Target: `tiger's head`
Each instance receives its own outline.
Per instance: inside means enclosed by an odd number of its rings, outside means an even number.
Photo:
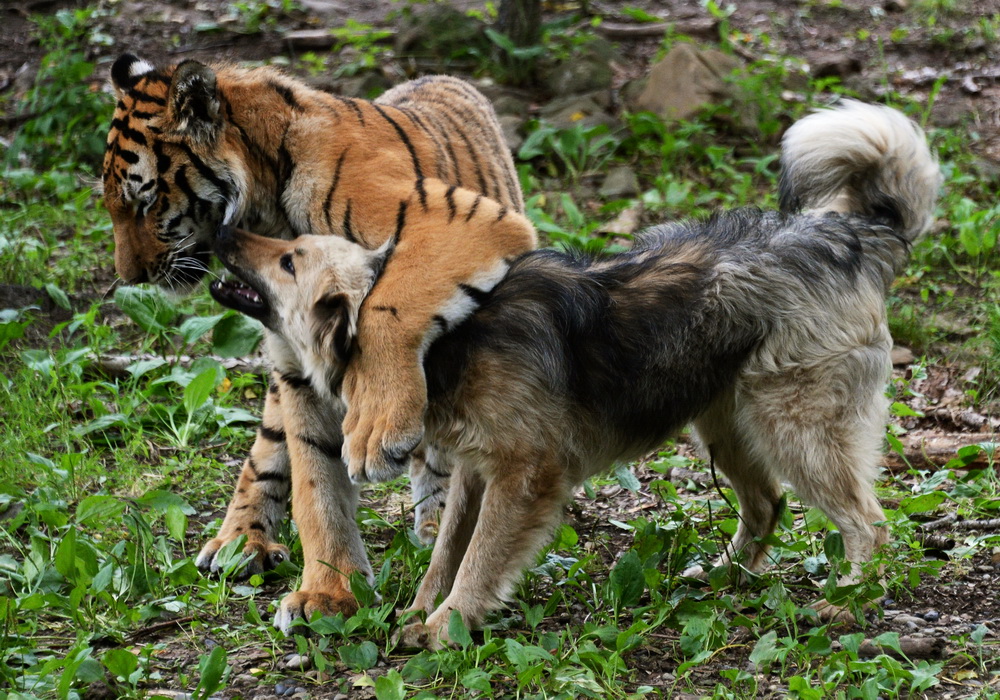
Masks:
[[[236,214],[240,197],[239,166],[227,153],[223,99],[217,87],[215,71],[206,65],[190,60],[168,68],[158,68],[128,53],[115,61],[110,72],[117,99],[103,164],[104,203],[113,221],[116,273],[127,283],[151,282],[180,292],[191,287],[206,273],[213,233]]]

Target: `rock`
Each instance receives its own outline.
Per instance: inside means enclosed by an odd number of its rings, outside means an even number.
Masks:
[[[291,48],[299,50],[328,50],[335,44],[335,38],[328,29],[311,29],[309,30],[298,30],[287,32],[284,36],[285,40]]]
[[[480,21],[449,5],[435,3],[422,10],[404,13],[399,30],[395,38],[395,49],[399,55],[418,54],[424,57],[429,56],[445,59],[450,59],[458,46],[467,50],[474,49],[488,55],[491,45],[484,32],[484,27]]]
[[[498,119],[504,139],[509,149],[515,153],[519,150],[524,141],[524,137],[521,133],[521,128],[523,124],[523,119],[519,116],[508,114],[500,114]]]
[[[283,663],[284,667],[288,669],[303,670],[308,670],[312,668],[312,661],[310,657],[297,654],[290,654],[284,658]]]
[[[911,625],[917,628],[926,626],[927,622],[925,619],[911,615],[903,614],[895,617],[894,623],[910,626]]]
[[[390,82],[381,72],[367,71],[356,76],[342,80],[340,84],[340,93],[345,96],[372,99],[384,92],[391,86]]]
[[[621,211],[616,217],[600,228],[605,233],[616,235],[630,235],[635,232],[639,225],[643,211],[643,207],[642,202],[637,200],[634,204]]]
[[[914,353],[910,349],[900,346],[893,346],[890,356],[891,360],[893,366],[905,366],[913,363],[915,359]]]
[[[725,78],[742,65],[738,59],[713,49],[701,50],[688,43],[679,43],[661,60],[652,67],[648,80],[642,92],[630,107],[637,111],[653,111],[666,120],[688,119],[693,116],[704,106],[719,102],[732,96],[732,88]]]
[[[634,170],[628,166],[618,166],[608,172],[598,193],[603,197],[609,199],[621,199],[634,196],[638,193],[639,187],[638,179]]]
[[[842,78],[859,73],[862,69],[862,63],[860,59],[854,56],[839,54],[831,54],[813,59],[810,63],[812,67],[812,75],[817,78],[834,77]]]
[[[299,4],[306,10],[323,16],[336,15],[350,12],[351,4],[348,0],[300,0]]]
[[[610,43],[602,39],[595,39],[572,53],[568,59],[541,68],[540,72],[543,83],[551,94],[556,97],[610,89],[612,82],[611,62],[615,59],[615,50]]]
[[[545,120],[560,128],[568,128],[578,124],[589,127],[605,124],[611,127],[618,125],[617,120],[609,114],[605,110],[593,95],[574,95],[553,100],[542,109],[539,116]]]
[[[931,609],[933,610],[929,610],[923,614],[923,619],[930,623],[937,622],[940,618],[940,614],[938,611]]]
[[[491,98],[494,109],[498,115],[514,115],[520,117],[525,117],[528,113],[529,108],[528,103],[524,100],[508,93],[499,93]]]

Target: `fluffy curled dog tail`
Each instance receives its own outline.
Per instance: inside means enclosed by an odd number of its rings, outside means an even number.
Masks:
[[[833,108],[816,111],[793,124],[783,137],[779,199],[782,211],[791,213],[804,210],[862,214],[889,225],[908,241],[913,241],[930,227],[942,178],[936,159],[931,153],[922,130],[899,111],[886,107],[845,100]]]

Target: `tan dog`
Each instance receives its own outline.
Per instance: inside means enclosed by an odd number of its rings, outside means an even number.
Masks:
[[[452,300],[454,309],[477,309],[457,326],[447,315],[439,318],[440,334],[423,356],[429,391],[428,438],[453,456],[454,470],[439,538],[412,608],[429,616],[404,628],[403,642],[432,649],[446,642],[450,610],[458,610],[471,626],[501,604],[561,517],[561,507],[583,480],[613,463],[643,455],[691,421],[714,463],[730,478],[741,507],[740,526],[721,564],[736,561],[753,571],[765,564],[765,538],[774,530],[785,481],[806,501],[820,507],[840,529],[849,561],[863,564],[888,537],[872,486],[886,417],[885,389],[891,343],[885,320],[884,295],[907,257],[911,241],[928,228],[941,178],[920,130],[896,111],[852,102],[805,118],[791,128],[783,143],[781,213],[744,209],[718,215],[706,222],[667,224],[645,231],[628,253],[589,258],[542,250],[519,257],[492,291],[469,286]],[[342,239],[307,236],[285,243],[224,229],[215,252],[244,283],[215,283],[212,294],[222,303],[257,317],[275,333],[274,358],[309,379],[328,404],[311,408],[317,438],[345,409],[337,391],[346,366],[371,350],[356,335],[357,320],[375,312],[370,303],[386,258],[410,246],[427,246],[426,232],[406,233],[392,246],[371,252]],[[293,452],[293,474],[311,498],[331,500],[332,481]],[[437,239],[458,238],[472,197],[462,196],[453,227],[433,232]],[[275,622],[286,630],[293,619],[284,605]],[[331,537],[301,524],[304,549],[309,537]]]

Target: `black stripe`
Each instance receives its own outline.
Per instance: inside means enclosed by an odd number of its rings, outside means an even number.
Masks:
[[[134,118],[144,120],[153,118],[156,114],[152,112],[148,112],[140,110],[132,110],[129,115]]]
[[[326,442],[307,436],[299,435],[299,440],[315,450],[320,452],[329,459],[338,460],[342,459],[342,442]]]
[[[471,220],[477,209],[483,196],[482,194],[478,194],[465,219],[466,223]]]
[[[450,473],[441,472],[433,467],[430,461],[425,461],[425,467],[430,473],[439,478],[446,478],[450,477]]]
[[[338,160],[333,177],[332,183],[326,197],[325,212],[326,220],[329,231],[333,232],[331,213],[334,195],[339,183],[342,169],[348,150],[346,147],[341,153]]]
[[[166,106],[166,99],[154,96],[139,90],[132,90],[128,93],[134,100],[148,102],[161,106]]]
[[[467,284],[461,283],[457,286],[477,304],[481,305],[485,302],[489,295],[489,292],[477,288]]]
[[[287,498],[287,494],[273,494],[267,491],[261,491],[267,499],[275,502],[284,503]]]
[[[281,472],[269,471],[257,473],[255,481],[280,481],[284,482],[289,480],[288,475]]]
[[[158,141],[153,144],[153,151],[156,158],[156,167],[158,174],[163,174],[168,171],[172,164],[172,159],[164,151],[161,142]]]
[[[276,395],[280,392],[279,391],[277,384],[272,381],[268,381],[268,393]]]
[[[266,439],[276,443],[285,442],[286,436],[284,430],[271,428],[266,426],[261,425],[259,429],[260,435]]]
[[[148,143],[143,133],[131,128],[128,123],[129,116],[127,114],[124,119],[112,119],[111,128],[116,128],[120,131],[121,136],[132,141],[141,146],[147,146]]]
[[[447,174],[445,170],[445,159],[441,157],[442,151],[442,146],[439,134],[429,128],[415,111],[411,109],[407,109],[397,106],[397,108],[409,118],[417,127],[423,131],[434,144],[439,156],[437,159],[437,177],[443,180],[447,180]]]
[[[394,245],[398,243],[401,238],[402,232],[405,226],[407,203],[405,200],[400,202],[399,208],[397,214],[397,221],[396,230],[394,236]]]
[[[439,133],[444,135],[444,147],[447,153],[453,175],[452,178],[440,177],[447,182],[454,182],[459,184],[463,183],[459,160],[452,144],[451,133],[451,129],[441,125],[435,113],[431,112],[424,115],[434,126]],[[440,155],[438,160],[445,160]]]
[[[371,307],[373,311],[379,311],[391,313],[394,317],[398,317],[398,309],[394,306],[388,306],[380,305]]]
[[[343,97],[338,95],[329,95],[336,101],[347,106],[352,109],[361,125],[364,126],[365,122],[363,113],[357,101],[352,99]]]
[[[453,132],[458,134],[465,146],[465,152],[473,166],[478,184],[478,192],[489,195],[488,184],[475,148],[472,142],[465,132],[466,125],[452,117],[448,112],[442,111],[442,117],[451,125]],[[440,105],[443,110],[450,109],[450,105]]]
[[[203,178],[213,184],[223,197],[228,199],[230,195],[230,188],[229,184],[223,180],[194,153],[186,143],[181,145],[194,167]]]
[[[427,194],[423,177],[417,179],[415,186],[422,208],[426,212],[427,210]]]
[[[281,96],[288,106],[297,111],[301,111],[302,107],[295,97],[292,89],[288,86],[272,80],[267,82],[270,87]]]
[[[507,208],[502,206],[499,211],[498,216],[496,220],[498,222],[502,220],[506,215],[508,212]]]
[[[261,531],[265,531],[265,527],[258,521],[255,521],[249,525],[249,529],[254,530]]]
[[[414,169],[416,178],[419,182],[424,176],[414,147],[409,137],[399,124],[395,121],[378,105],[372,103],[372,107],[387,121],[391,124],[406,147],[410,154]],[[426,208],[426,203],[423,199],[422,201]]]
[[[343,234],[345,238],[353,243],[357,243],[357,239],[354,233],[351,222],[351,200],[348,199],[345,210],[342,226]]]
[[[453,220],[457,212],[454,197],[454,193],[456,189],[456,185],[452,185],[446,190],[445,196],[449,212],[449,223]]]
[[[311,389],[310,381],[298,375],[290,373],[281,373],[280,376],[282,381],[283,381],[291,388],[299,390],[304,389]]]
[[[255,461],[253,457],[248,457],[246,464],[252,473],[257,474],[258,469]]]
[[[137,153],[124,149],[119,149],[118,154],[121,159],[127,163],[131,165],[138,163],[140,159]]]

